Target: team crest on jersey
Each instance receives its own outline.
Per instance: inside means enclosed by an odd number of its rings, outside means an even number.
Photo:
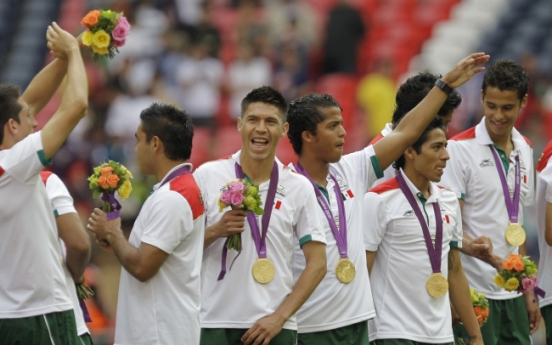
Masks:
[[[484,167],[494,167],[494,163],[489,159],[483,159],[479,165],[479,166],[483,168]]]
[[[337,182],[340,189],[346,189],[348,186],[346,182],[341,179],[337,179]]]
[[[276,193],[282,196],[283,197],[285,197],[285,187],[281,185],[280,184],[277,188]]]
[[[414,217],[415,215],[414,211],[413,210],[410,210],[406,211],[403,215],[403,217]]]

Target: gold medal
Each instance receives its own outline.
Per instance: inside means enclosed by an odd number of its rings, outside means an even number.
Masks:
[[[440,298],[446,295],[448,291],[449,286],[448,281],[441,273],[433,273],[427,281],[426,286],[427,292],[428,290],[429,295],[435,298]]]
[[[510,223],[506,229],[505,234],[505,235],[507,242],[513,246],[520,246],[525,243],[526,238],[526,234],[524,230],[519,224],[520,223]]]
[[[356,273],[356,270],[354,264],[347,258],[341,258],[337,265],[336,266],[336,276],[339,281],[346,284],[350,283],[354,278]]]
[[[270,282],[274,277],[275,273],[275,269],[272,263],[268,259],[264,258],[259,258],[257,262],[253,265],[252,270],[252,274],[254,279],[261,284],[265,284]]]

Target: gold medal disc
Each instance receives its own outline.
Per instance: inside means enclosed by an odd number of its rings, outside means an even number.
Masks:
[[[350,283],[354,278],[356,273],[356,270],[354,264],[347,258],[342,258],[338,263],[336,266],[336,276],[339,281],[346,284]]]
[[[526,234],[524,230],[519,224],[520,223],[510,223],[506,229],[505,234],[505,235],[507,242],[513,246],[520,246],[525,243],[526,238]]]
[[[440,298],[446,295],[449,289],[448,280],[440,273],[433,273],[427,281],[426,286],[427,292],[428,290],[429,295],[435,298]]]
[[[252,274],[254,279],[261,284],[265,284],[270,282],[274,277],[275,273],[275,269],[272,263],[268,259],[264,258],[259,258],[257,262],[253,265],[252,270]]]

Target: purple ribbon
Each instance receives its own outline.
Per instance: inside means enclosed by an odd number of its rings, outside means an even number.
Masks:
[[[274,162],[271,174],[267,196],[261,222],[262,224],[262,235],[258,225],[255,214],[252,212],[247,212],[247,218],[251,231],[252,236],[255,244],[257,253],[259,258],[266,258],[266,236],[268,231],[268,227],[274,203],[275,196],[279,178],[278,167],[276,162]],[[226,273],[226,262],[228,250],[227,250],[226,245],[228,237],[223,247],[221,262],[221,271],[217,280],[219,281],[223,279]],[[235,173],[237,178],[244,179],[244,174],[240,165],[236,162],[235,167]],[[230,270],[237,257],[241,254],[240,250],[231,265]]]
[[[536,302],[536,295],[541,296],[539,297],[544,298],[546,293],[546,292],[539,287],[537,286],[536,285],[533,289],[533,302]]]
[[[116,199],[113,194],[103,193],[101,197],[101,201],[102,200],[109,203],[112,211],[105,214],[108,221],[114,220],[114,219],[118,218],[120,214],[121,206],[119,202]]]
[[[436,221],[436,230],[435,247],[433,246],[430,235],[428,226],[425,221],[420,209],[400,171],[395,176],[401,190],[411,206],[417,217],[422,228],[423,233],[430,260],[433,273],[441,273],[441,264],[443,227],[440,209],[438,202],[433,203],[433,205]]]
[[[296,170],[309,179],[313,186],[317,197],[318,202],[326,217],[336,241],[341,258],[347,258],[347,230],[344,203],[341,192],[336,179],[331,173],[330,176],[334,183],[333,189],[335,193],[338,206],[339,228],[338,229],[334,218],[331,211],[330,206],[312,178],[299,162],[296,165]]]
[[[520,188],[520,168],[519,153],[515,158],[516,162],[515,175],[515,185],[514,189],[513,200],[510,198],[510,194],[504,171],[503,171],[501,162],[497,154],[495,149],[490,144],[489,147],[493,155],[494,159],[500,178],[510,222],[513,223],[518,223],[519,210]]]
[[[86,305],[84,301],[85,300],[80,300],[79,302],[81,310],[82,310],[84,319],[86,323],[92,322],[92,320],[90,316]]]
[[[189,174],[191,171],[191,169],[189,165],[186,165],[175,170],[163,179],[163,182],[160,184],[159,188],[161,187],[168,182],[169,182],[178,177],[185,174]]]

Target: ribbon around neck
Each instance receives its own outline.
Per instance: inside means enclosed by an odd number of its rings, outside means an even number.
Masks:
[[[502,164],[495,149],[490,144],[489,147],[491,151],[497,168],[501,183],[502,187],[507,210],[509,217],[510,223],[517,223],[519,215],[520,185],[520,164],[519,153],[515,158],[516,162],[515,175],[515,184],[513,198],[514,199],[510,198],[510,194],[504,171],[502,167]]]
[[[336,241],[341,258],[347,258],[347,231],[345,210],[341,192],[336,179],[331,173],[330,176],[334,183],[333,189],[336,196],[336,201],[338,205],[339,230],[337,226],[329,205],[324,196],[312,178],[299,162],[296,165],[296,170],[309,179],[313,186],[317,197],[317,200],[324,213],[324,214],[327,219]]]
[[[273,208],[275,196],[279,178],[278,167],[277,163],[274,162],[271,174],[267,196],[261,222],[262,224],[262,234],[259,228],[255,214],[252,212],[247,212],[247,219],[256,248],[258,258],[266,258],[266,238],[270,219]],[[228,241],[228,237],[223,247],[221,262],[221,271],[217,280],[219,281],[223,279],[226,273],[226,263],[228,251],[226,244]],[[235,166],[235,173],[237,178],[244,180],[245,176],[241,167],[236,161]],[[240,250],[230,266],[230,270],[237,257],[241,254]]]
[[[436,221],[436,231],[435,246],[433,246],[430,235],[428,226],[425,221],[420,209],[413,195],[400,171],[395,176],[401,190],[407,199],[414,211],[422,228],[427,250],[428,252],[433,273],[440,273],[441,271],[443,226],[442,221],[441,214],[438,202],[434,202],[433,205]]]

